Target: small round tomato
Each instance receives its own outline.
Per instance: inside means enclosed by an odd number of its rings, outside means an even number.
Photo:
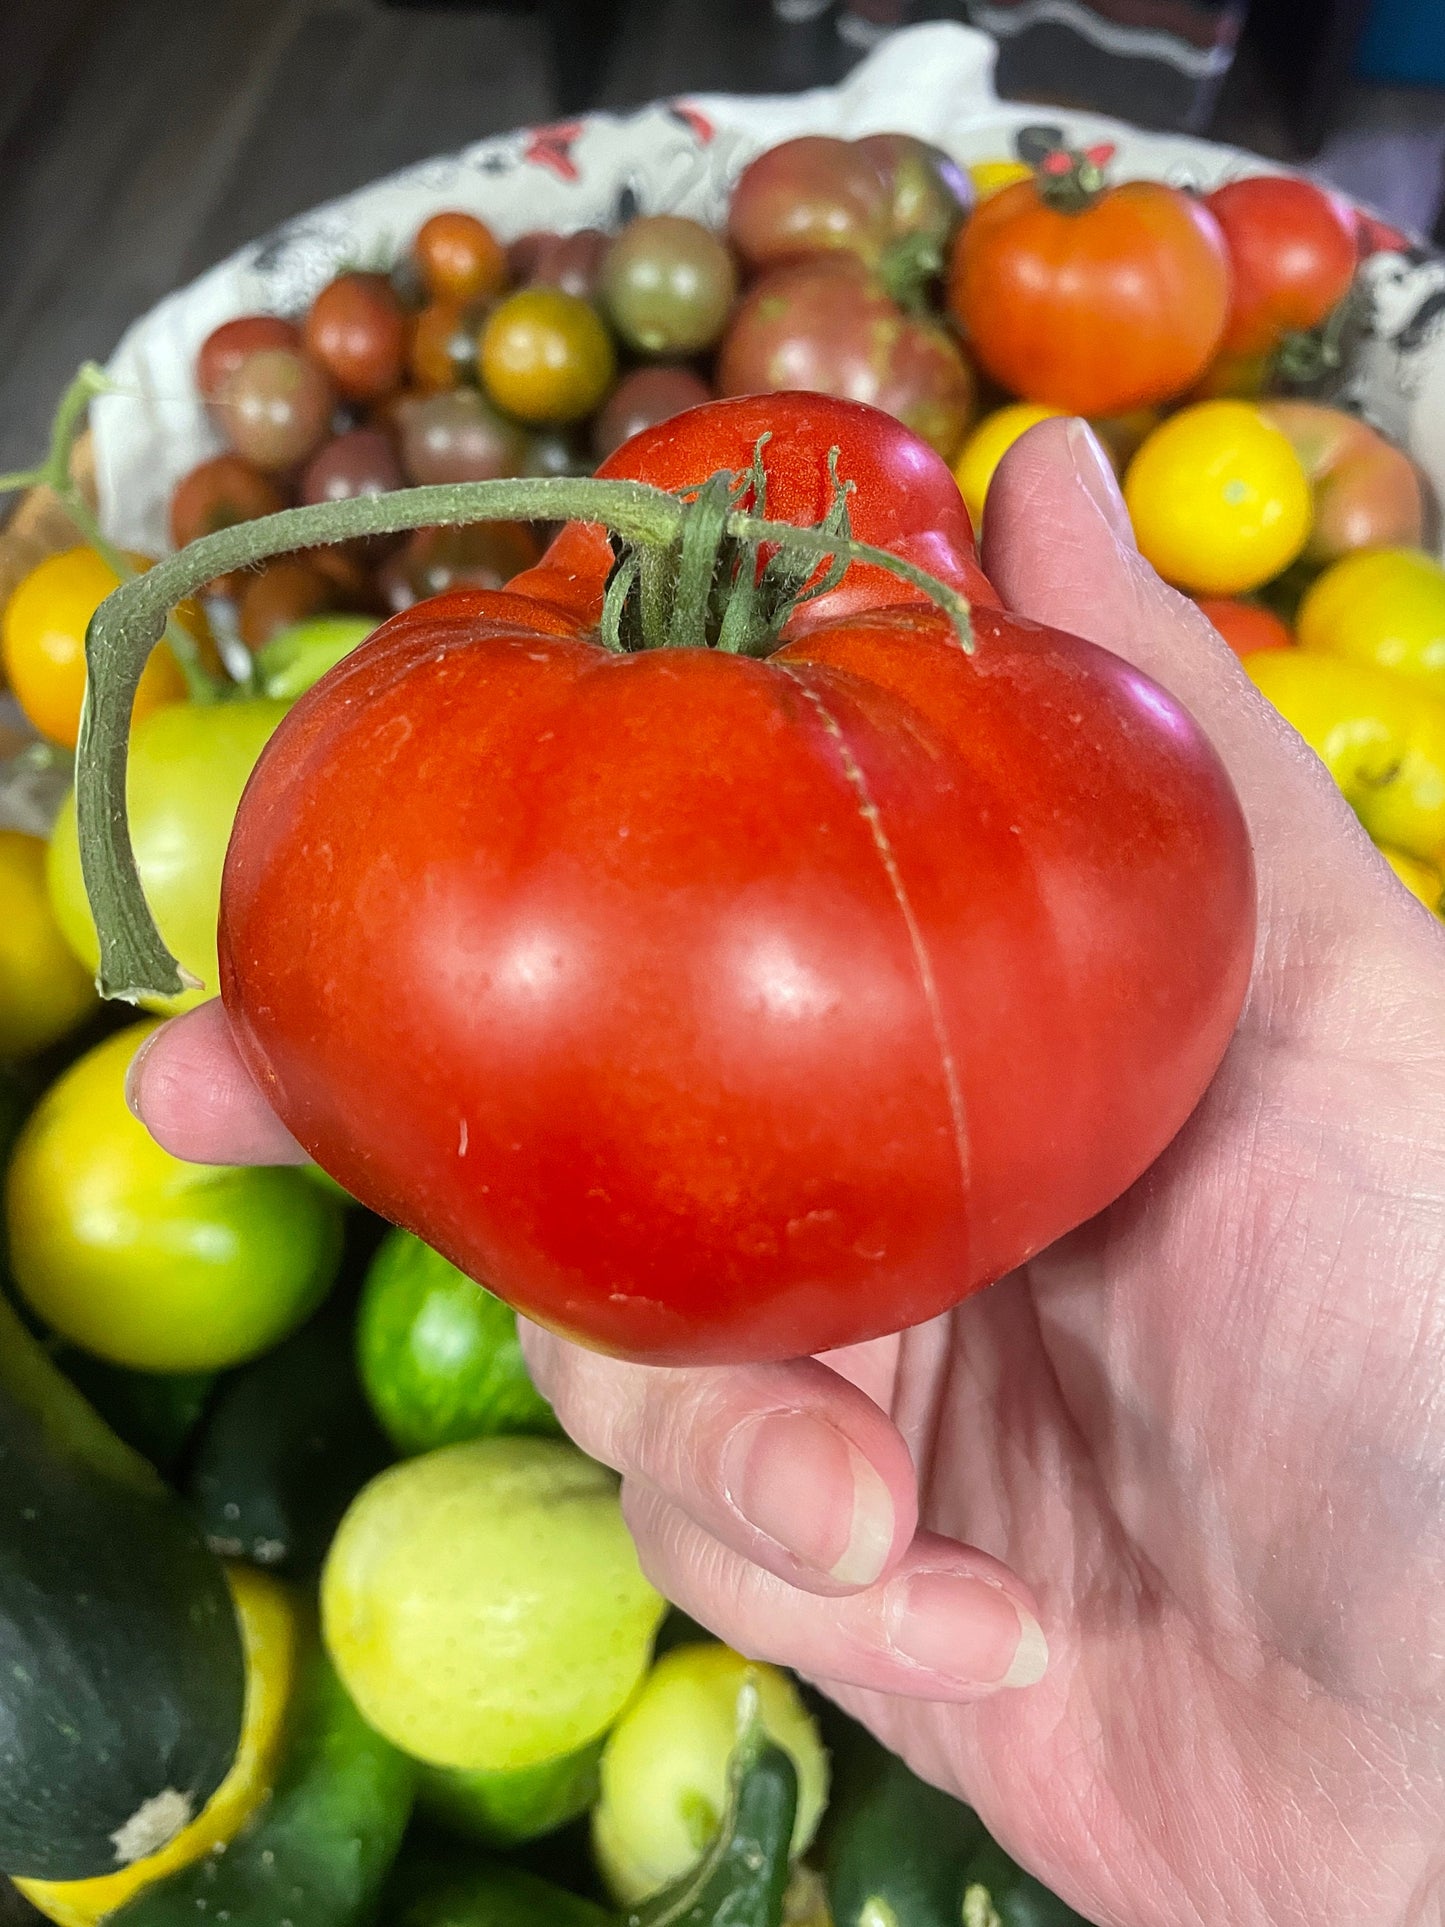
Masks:
[[[1257,604],[1226,597],[1196,597],[1197,605],[1236,655],[1242,658],[1258,651],[1294,647],[1295,638],[1288,625],[1271,611]]]
[[[335,409],[335,395],[326,373],[310,357],[297,351],[277,348],[254,351],[220,384],[212,410],[233,448],[258,468],[269,472],[287,470],[306,460],[327,436]]]
[[[1410,893],[1435,914],[1445,920],[1445,879],[1438,865],[1429,863],[1392,847],[1381,845],[1380,850],[1388,865]]]
[[[1308,480],[1288,439],[1248,403],[1220,400],[1196,404],[1167,419],[1146,440],[1127,469],[1124,490],[1140,551],[1163,577],[1188,591],[1216,595],[1236,595],[1254,589],[1281,572],[1301,553],[1311,531],[1312,501]]]
[[[407,352],[407,318],[391,282],[382,274],[355,271],[335,278],[318,293],[306,317],[303,334],[306,350],[325,371],[342,397],[353,402],[376,402],[400,385]]]
[[[613,238],[598,228],[583,228],[566,234],[537,229],[523,234],[508,248],[508,266],[511,279],[520,287],[552,286],[589,301],[595,296],[601,264]]]
[[[734,186],[728,216],[728,237],[750,269],[766,268],[818,254],[846,252],[874,269],[880,265],[889,239],[890,196],[887,182],[875,160],[857,143],[826,135],[804,135],[769,147],[749,164]]]
[[[1228,357],[1248,357],[1270,352],[1288,333],[1315,328],[1331,313],[1351,287],[1358,259],[1357,219],[1352,205],[1342,196],[1299,177],[1262,175],[1227,183],[1204,198],[1224,234],[1231,265],[1230,309],[1220,350]]]
[[[712,346],[725,327],[738,287],[737,271],[729,249],[715,234],[697,222],[669,214],[636,218],[615,238],[603,260],[598,289],[607,313],[623,342],[644,354],[687,356]]]
[[[403,486],[402,471],[391,436],[376,428],[356,428],[334,438],[313,456],[302,475],[300,491],[303,503],[346,500],[389,492]]]
[[[1035,403],[1013,403],[992,411],[971,431],[954,465],[954,473],[976,529],[981,527],[987,492],[994,473],[1009,447],[1030,428],[1047,419],[1058,417],[1062,411]]]
[[[476,379],[477,342],[483,315],[480,306],[448,301],[434,301],[414,318],[408,354],[408,364],[413,381],[424,392],[447,391]]]
[[[1213,359],[1223,332],[1229,296],[1229,267],[1222,234],[1209,211],[1187,194],[1160,182],[1134,181],[1094,193],[1072,185],[1074,175],[1044,176],[1006,188],[985,202],[959,232],[949,270],[947,300],[980,364],[1012,394],[1086,416],[1106,416],[1172,399],[1186,391]]]
[[[461,210],[444,210],[429,218],[418,232],[412,248],[423,284],[434,301],[465,302],[490,299],[502,289],[507,275],[507,254],[489,227],[474,215]]]
[[[598,459],[603,460],[632,435],[712,398],[710,389],[696,372],[686,367],[659,364],[638,369],[623,377],[596,417],[592,432],[592,447]]]
[[[76,745],[86,675],[84,649],[87,626],[98,605],[119,586],[120,578],[94,549],[81,546],[48,557],[18,584],[0,619],[5,674],[11,689],[30,722],[47,739],[70,749]],[[183,701],[187,692],[184,676],[169,647],[163,643],[154,650],[141,678],[132,715],[138,721],[165,705]],[[138,567],[150,567],[149,558],[132,557]]]
[[[1302,602],[1296,622],[1302,647],[1375,665],[1445,696],[1445,568],[1422,551],[1385,547],[1341,558],[1316,579]]]
[[[538,545],[528,524],[497,522],[449,528],[418,529],[380,571],[380,586],[388,606],[395,612],[454,589],[498,589],[538,560]]]
[[[1252,680],[1320,757],[1372,839],[1431,863],[1445,847],[1445,704],[1387,671],[1304,648],[1255,652],[1243,663]]]
[[[207,336],[198,353],[196,365],[197,385],[204,399],[213,403],[226,381],[249,356],[260,349],[283,349],[300,351],[301,333],[294,323],[278,316],[257,314],[242,316],[221,324]]]
[[[132,735],[127,780],[131,827],[141,879],[164,936],[185,969],[213,991],[217,981],[216,927],[223,861],[241,791],[266,741],[286,712],[286,703],[247,699],[208,705],[177,705],[157,711],[136,727]],[[80,867],[73,793],[63,804],[52,833],[48,864],[49,891],[56,918],[72,949],[93,970],[99,962],[99,950]],[[175,997],[150,1000],[151,1007],[171,1013],[204,1001],[205,990],[188,990]]]
[[[255,571],[243,572],[237,607],[237,627],[242,642],[253,652],[260,650],[277,634],[298,621],[333,610],[344,598],[335,580],[308,557],[282,555]]]
[[[223,1369],[258,1354],[296,1327],[325,1296],[340,1260],[342,1207],[294,1168],[218,1167],[184,1162],[165,1152],[127,1107],[125,1085],[130,1063],[153,1026],[141,1023],[111,1036],[80,1059],[49,1090],[27,1122],[12,1157],[6,1189],[6,1219],[14,1281],[28,1305],[52,1329],[99,1357],[140,1371],[183,1372]]]
[[[1260,412],[1289,438],[1314,489],[1315,521],[1304,559],[1325,565],[1352,551],[1369,548],[1416,548],[1422,544],[1425,528],[1425,500],[1420,473],[1408,455],[1361,419],[1342,410],[1302,399],[1261,401]]]
[[[14,830],[0,828],[0,1059],[26,1056],[51,1046],[99,1007],[92,980],[67,943],[57,923],[46,892],[44,840]]]
[[[422,485],[494,479],[521,474],[526,458],[527,437],[517,423],[503,418],[476,389],[469,388],[403,398],[397,409],[402,464],[409,481]]]
[[[180,479],[172,495],[170,509],[170,535],[177,550],[203,536],[284,509],[289,499],[275,481],[237,454],[222,454],[199,464]]]
[[[609,334],[592,305],[557,288],[539,286],[523,289],[501,300],[489,316],[479,344],[479,366],[484,387],[494,402],[507,413],[532,424],[574,421],[592,412],[609,390],[615,377],[615,355]]]

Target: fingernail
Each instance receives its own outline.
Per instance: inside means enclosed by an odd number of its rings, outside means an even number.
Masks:
[[[745,1423],[730,1439],[723,1458],[724,1491],[730,1503],[746,1522],[812,1570],[827,1574],[841,1584],[860,1587],[871,1584],[883,1573],[892,1545],[896,1520],[891,1494],[875,1468],[836,1427],[805,1413],[786,1412],[765,1415]]]
[[[1099,439],[1087,422],[1080,418],[1071,418],[1066,433],[1077,480],[1104,517],[1116,539],[1131,548],[1136,546],[1129,514],[1113,468]]]
[[[140,1121],[145,1122],[139,1104],[143,1063],[160,1033],[158,1027],[146,1037],[135,1052],[127,1069],[123,1087],[125,1101],[129,1110]]]
[[[896,1600],[890,1599],[890,1638],[895,1651],[909,1662],[957,1685],[1008,1688],[1033,1685],[1045,1674],[1049,1653],[1042,1629],[1032,1613],[997,1587],[967,1575],[939,1572],[916,1572],[896,1582]]]

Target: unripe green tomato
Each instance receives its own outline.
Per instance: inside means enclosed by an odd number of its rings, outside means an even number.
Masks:
[[[285,702],[245,698],[205,705],[178,702],[155,711],[138,725],[131,738],[127,782],[131,830],[142,887],[163,938],[182,966],[204,986],[174,996],[141,999],[145,1006],[171,1015],[216,995],[218,972],[216,932],[224,857],[242,790],[264,746],[288,709]],[[48,863],[49,890],[58,923],[74,951],[94,970],[100,953],[81,872],[73,794],[63,806],[52,834]]]
[[[807,1850],[828,1798],[828,1759],[819,1734],[791,1679],[776,1667],[748,1660],[719,1642],[679,1645],[661,1657],[608,1736],[601,1763],[601,1797],[593,1812],[593,1844],[599,1866],[613,1898],[626,1907],[658,1891],[694,1865],[716,1834],[727,1806],[729,1765],[738,1740],[738,1698],[748,1681],[757,1689],[759,1718],[768,1736],[790,1755],[799,1774],[798,1805],[792,1843],[794,1857]]]
[[[256,667],[263,696],[289,704],[295,701],[349,654],[380,625],[378,618],[362,615],[324,614],[297,621],[278,632],[256,654]]]
[[[356,1320],[359,1375],[377,1417],[399,1451],[411,1455],[468,1439],[502,1433],[556,1436],[560,1430],[546,1400],[533,1387],[521,1353],[515,1312],[412,1234],[396,1229],[385,1238],[368,1269]]]
[[[342,1681],[368,1722],[401,1749],[432,1765],[511,1773],[575,1752],[608,1728],[644,1674],[664,1604],[643,1576],[622,1516],[615,1476],[562,1441],[502,1436],[455,1445],[389,1467],[358,1494],[336,1532],[321,1579],[323,1637]]]
[[[142,1023],[115,1034],[83,1056],[50,1089],[30,1116],[14,1149],[6,1186],[6,1216],[13,1276],[23,1298],[47,1325],[79,1346],[115,1364],[152,1372],[201,1372],[229,1367],[261,1353],[300,1324],[326,1295],[340,1260],[342,1208],[292,1168],[221,1167],[183,1162],[161,1148],[126,1106],[123,1083],[135,1051],[153,1026]]]
[[[661,215],[636,218],[612,241],[602,262],[598,289],[611,322],[624,341],[645,354],[687,357],[711,346],[720,338],[737,294],[739,277],[727,244],[701,224],[679,216]]]

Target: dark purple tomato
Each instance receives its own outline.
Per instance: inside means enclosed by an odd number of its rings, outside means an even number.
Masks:
[[[333,438],[312,457],[301,478],[301,500],[308,504],[344,500],[387,492],[403,485],[402,470],[391,438],[378,428],[355,428]]]
[[[303,331],[306,349],[330,377],[338,393],[350,402],[376,401],[400,385],[406,361],[408,328],[406,314],[388,277],[377,273],[351,272],[335,278],[320,291],[307,315]]]
[[[566,235],[544,230],[531,231],[517,238],[508,249],[508,272],[512,286],[553,285],[582,299],[591,299],[595,293],[602,261],[611,243],[611,237],[597,228],[584,228]]]
[[[738,276],[731,252],[721,239],[699,223],[679,216],[658,215],[635,218],[611,243],[602,262],[597,286],[601,302],[621,339],[640,352],[651,355],[689,356],[712,346],[723,331],[737,293]]]
[[[887,184],[877,162],[857,144],[828,136],[802,136],[766,150],[746,168],[733,189],[728,220],[728,237],[744,261],[755,270],[819,253],[847,252],[873,267],[881,263],[890,239],[891,203]]]
[[[199,390],[205,401],[214,401],[222,385],[249,355],[262,348],[301,349],[301,331],[291,322],[277,316],[257,314],[239,317],[221,324],[206,337],[197,355],[196,377]]]
[[[901,269],[906,263],[925,276],[941,273],[952,239],[972,208],[975,198],[972,182],[967,172],[940,149],[910,134],[884,133],[860,139],[852,144],[867,155],[879,169],[888,190],[890,253]]]
[[[266,472],[285,471],[307,460],[327,435],[337,402],[326,373],[306,355],[295,349],[261,348],[248,355],[222,382],[214,402],[215,417],[236,452]]]
[[[242,582],[237,601],[237,622],[241,639],[252,652],[262,648],[273,636],[297,621],[337,608],[344,598],[334,579],[312,561],[300,556],[283,556],[270,561],[259,572],[247,572],[238,578]]]
[[[380,571],[379,583],[388,606],[396,612],[451,589],[474,588],[498,589],[537,560],[541,548],[532,530],[525,524],[500,522],[449,528],[431,528],[415,531]]]
[[[592,430],[592,447],[597,460],[603,460],[632,435],[714,397],[710,388],[692,368],[664,365],[639,368],[624,377],[595,417]]]
[[[420,485],[494,479],[523,473],[528,441],[524,430],[498,413],[475,388],[461,388],[430,395],[404,397],[394,410],[400,441],[402,467],[409,480]]]
[[[974,405],[973,374],[957,345],[940,325],[908,314],[891,299],[880,280],[846,257],[822,257],[779,268],[754,283],[737,310],[718,357],[718,382],[724,396],[783,390],[808,390],[867,403],[894,415],[950,461],[958,451]]]

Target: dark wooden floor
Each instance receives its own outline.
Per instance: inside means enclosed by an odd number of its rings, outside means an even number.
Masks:
[[[0,472],[37,455],[58,389],[83,357],[107,355],[126,323],[171,289],[283,218],[405,163],[558,111],[544,25],[522,0],[484,10],[394,9],[377,0],[0,0]],[[626,105],[684,89],[785,90],[835,79],[850,60],[826,20],[804,28],[779,27],[764,0],[590,0],[619,8],[621,26],[594,82],[598,105]],[[1441,97],[1375,93],[1342,129],[1338,174],[1406,219],[1429,221],[1445,133]],[[1214,131],[1268,152],[1286,152],[1278,110],[1244,67],[1228,85]]]

